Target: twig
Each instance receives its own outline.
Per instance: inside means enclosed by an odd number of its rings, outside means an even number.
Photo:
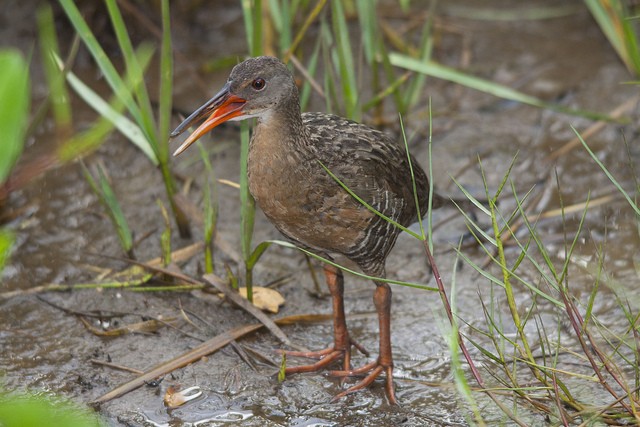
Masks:
[[[91,359],[88,361],[94,364],[100,365],[123,371],[129,372],[140,375],[144,373],[144,371],[113,363],[99,360],[97,359]]]
[[[239,327],[221,334],[197,346],[191,350],[168,361],[159,364],[151,368],[138,377],[119,386],[89,403],[92,405],[99,405],[107,402],[113,399],[120,397],[129,392],[140,387],[148,382],[194,362],[219,350],[231,342],[262,328],[264,324],[252,324]],[[317,316],[295,315],[282,318],[274,322],[279,325],[288,325],[296,323],[302,320],[313,321],[326,320],[326,316]]]
[[[149,381],[192,363],[204,357],[213,353],[227,345],[231,341],[262,328],[263,324],[253,324],[239,327],[219,335],[199,345],[188,352],[178,356],[175,358],[157,365],[134,379],[119,386],[89,403],[92,405],[99,405],[121,396],[131,391],[140,387]]]

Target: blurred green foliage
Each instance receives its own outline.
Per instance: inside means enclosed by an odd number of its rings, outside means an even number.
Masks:
[[[5,427],[101,427],[105,426],[96,415],[87,409],[76,406],[69,402],[58,399],[51,399],[46,396],[9,394],[0,396],[0,426]]]
[[[2,142],[0,146],[0,183],[4,182],[18,159],[24,147],[24,139],[29,117],[30,99],[29,72],[27,63],[20,52],[10,49],[0,51],[0,135],[2,135]]]

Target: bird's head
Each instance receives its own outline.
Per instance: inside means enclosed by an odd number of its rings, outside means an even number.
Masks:
[[[189,116],[171,134],[172,138],[178,136],[194,123],[204,120],[189,136],[174,153],[174,157],[179,155],[202,136],[223,122],[234,120],[241,120],[256,117],[260,120],[266,120],[280,104],[287,101],[297,90],[291,73],[281,61],[272,57],[263,56],[248,59],[234,67],[226,83],[218,93]]]

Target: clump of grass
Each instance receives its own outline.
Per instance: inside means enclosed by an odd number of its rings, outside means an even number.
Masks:
[[[30,118],[30,103],[29,68],[21,54],[10,50],[0,51],[0,97],[3,101],[0,105],[0,132],[3,136],[3,142],[0,146],[0,206],[11,191],[19,188],[49,168],[61,163],[72,160],[100,144],[113,126],[103,121],[99,121],[84,132],[72,136],[72,117],[69,97],[65,81],[66,69],[59,59],[59,47],[54,27],[53,16],[50,6],[44,3],[37,10],[40,49],[48,90],[48,94],[44,101],[37,107],[33,118]],[[53,112],[55,135],[57,141],[56,148],[53,153],[47,153],[28,164],[23,165],[16,171],[14,167],[23,149],[27,136],[37,128],[49,110]],[[13,233],[8,230],[0,229],[0,274],[6,261],[13,242]],[[72,46],[70,57],[74,56],[76,48]]]
[[[76,38],[71,45],[65,62],[61,58],[51,7],[47,4],[41,4],[37,11],[40,50],[48,91],[46,97],[36,106],[27,126],[23,132],[23,140],[36,131],[42,124],[48,113],[52,113],[54,129],[49,135],[55,139],[54,148],[25,163],[18,164],[9,177],[5,176],[0,182],[0,201],[4,200],[11,192],[21,188],[48,170],[87,155],[101,145],[116,123],[120,127],[127,127],[123,119],[110,121],[102,117],[82,132],[74,132],[69,94],[65,81],[76,88],[82,96],[97,99],[95,93],[82,84],[76,76],[69,71],[69,64],[73,61],[79,45]],[[121,116],[122,105],[116,101],[109,103],[99,100],[105,116]],[[2,161],[16,162],[13,156],[2,156]],[[6,144],[3,149],[14,149],[16,145]],[[15,104],[19,109],[13,109],[12,114],[19,112],[21,104]],[[13,123],[13,120],[7,119],[3,123]],[[23,75],[28,77],[28,71]],[[13,105],[9,102],[4,105]]]
[[[488,373],[497,384],[494,388],[506,393],[513,406],[511,417],[530,409],[543,414],[555,423],[590,425],[596,421],[612,425],[624,425],[638,421],[638,384],[640,373],[638,368],[637,323],[640,314],[620,299],[619,310],[629,322],[629,328],[621,333],[608,329],[594,314],[594,303],[599,296],[600,284],[604,276],[603,251],[599,249],[592,272],[595,282],[586,302],[580,302],[574,294],[569,278],[577,244],[582,234],[589,205],[589,194],[586,198],[584,208],[573,236],[566,236],[564,251],[559,263],[547,246],[526,208],[530,194],[520,195],[508,171],[497,190],[492,196],[487,189],[492,232],[487,233],[478,223],[467,218],[470,230],[491,262],[491,267],[478,265],[460,251],[459,255],[491,286],[491,300],[481,299],[485,320],[484,328],[476,324],[468,326],[470,332],[461,336],[478,350]],[[567,348],[561,325],[565,318],[569,323],[576,346]],[[498,199],[506,197],[506,191],[516,204],[513,210],[504,212],[497,206]],[[539,307],[554,307],[558,314],[555,325],[540,313]],[[637,214],[639,209],[607,170],[608,177],[625,196]],[[508,307],[507,317],[494,302],[500,295]],[[560,205],[561,221],[565,224],[564,206]],[[524,233],[515,233],[519,223],[524,229]],[[512,250],[507,250],[506,241],[510,241]],[[507,330],[515,330],[515,335],[511,334]]]
[[[182,236],[186,237],[190,235],[188,220],[174,198],[177,188],[169,163],[169,133],[172,99],[173,68],[171,46],[169,4],[167,0],[161,1],[162,35],[160,46],[160,76],[158,109],[154,114],[148,90],[144,80],[145,64],[150,57],[152,50],[151,46],[144,44],[136,50],[133,46],[122,16],[115,0],[109,0],[105,2],[116,37],[125,62],[126,73],[124,77],[119,74],[81,14],[74,2],[69,0],[61,0],[60,3],[79,36],[93,57],[118,101],[132,117],[133,121],[124,135],[130,138],[134,134],[141,138],[137,140],[152,161],[159,166],[173,215]],[[107,115],[103,113],[106,118],[116,122],[124,120],[119,114]],[[91,97],[91,105],[98,110],[100,102]]]
[[[105,208],[109,217],[113,224],[118,236],[122,249],[129,257],[134,258],[133,249],[133,237],[119,202],[106,176],[104,169],[101,167],[98,168],[98,177],[96,181],[85,165],[83,164],[83,171],[85,178],[94,192],[98,197],[101,203]]]

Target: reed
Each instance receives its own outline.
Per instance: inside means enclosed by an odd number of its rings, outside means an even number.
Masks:
[[[0,145],[0,184],[6,180],[22,152],[24,147],[26,130],[29,122],[30,97],[29,74],[28,65],[20,52],[4,48],[0,53],[0,97],[4,101],[0,103],[0,132],[3,136],[3,141]]]
[[[214,241],[219,210],[217,181],[206,151],[200,142],[197,142],[201,158],[205,167],[206,173],[206,184],[204,188],[204,205],[203,210],[204,218],[204,222],[203,226],[204,230],[205,256],[205,273],[210,274],[215,272],[214,261]]]
[[[3,99],[0,103],[0,132],[3,136],[3,141],[0,145],[0,185],[6,180],[24,148],[25,136],[29,118],[30,95],[29,76],[29,70],[28,65],[21,53],[14,50],[4,49],[0,51],[0,99]],[[14,233],[6,227],[0,227],[0,282],[2,277],[2,273],[11,252],[15,239]],[[0,199],[0,209],[2,206],[2,199]]]
[[[169,4],[167,0],[161,1],[162,33],[160,48],[160,74],[158,109],[154,113],[149,94],[149,90],[144,82],[145,63],[149,60],[153,47],[143,44],[140,48],[134,49],[122,16],[115,0],[105,0],[111,22],[123,57],[126,70],[125,76],[121,76],[98,41],[73,1],[69,0],[60,0],[61,5],[80,38],[91,54],[114,94],[133,120],[128,131],[122,133],[129,138],[129,133],[141,138],[147,156],[159,167],[173,215],[181,235],[185,237],[190,235],[190,229],[187,218],[176,202],[174,196],[177,190],[176,184],[170,169],[168,139],[172,100],[172,87],[173,71],[170,30]],[[115,114],[104,117],[115,122],[124,120],[121,115]],[[98,109],[100,102],[89,101],[91,106]]]
[[[619,0],[584,0],[591,13],[605,35],[614,49],[629,71],[637,78],[640,74],[640,54],[638,22],[638,14],[640,10],[637,5],[634,6],[631,2],[627,2]]]

